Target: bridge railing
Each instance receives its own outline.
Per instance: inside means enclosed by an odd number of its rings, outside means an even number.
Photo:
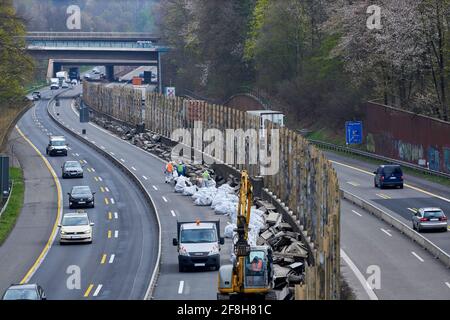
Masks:
[[[103,39],[113,40],[114,39],[122,40],[152,41],[156,42],[160,40],[159,36],[155,34],[147,33],[123,32],[28,32],[25,38],[30,40],[35,39],[45,40],[72,39],[84,39],[88,40]]]

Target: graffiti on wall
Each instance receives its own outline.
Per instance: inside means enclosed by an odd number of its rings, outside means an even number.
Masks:
[[[415,145],[410,143],[406,143],[400,140],[399,140],[395,142],[396,151],[397,149],[398,153],[398,156],[401,160],[413,163],[419,163],[419,160],[423,159],[424,155],[424,151],[422,146],[420,145]]]
[[[428,155],[429,169],[437,171],[441,170],[440,169],[440,154],[438,149],[432,146],[428,148]]]
[[[443,167],[444,171],[449,172],[450,174],[450,148],[443,148],[444,152],[444,165]]]

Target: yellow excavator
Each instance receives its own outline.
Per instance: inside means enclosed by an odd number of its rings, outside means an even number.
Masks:
[[[234,251],[233,264],[220,266],[218,277],[218,289],[217,300],[240,299],[250,299],[259,298],[272,299],[272,286],[273,272],[272,261],[273,261],[271,248],[267,246],[250,246],[248,239],[249,225],[253,200],[253,190],[248,173],[244,170],[241,174],[241,179],[239,200],[236,226],[235,230],[236,234],[233,247]]]

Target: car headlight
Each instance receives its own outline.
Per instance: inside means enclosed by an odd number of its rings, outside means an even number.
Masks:
[[[85,234],[90,234],[91,232],[91,230],[88,230],[83,233]]]
[[[184,256],[189,256],[189,254],[186,249],[182,246],[180,246],[179,251],[179,255]]]
[[[61,230],[60,234],[61,232],[61,235],[65,235],[66,233],[66,232]]]
[[[217,244],[213,246],[209,253],[209,255],[212,255],[219,254],[219,247]]]

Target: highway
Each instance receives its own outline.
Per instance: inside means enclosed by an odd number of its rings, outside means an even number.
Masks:
[[[209,207],[196,207],[189,197],[174,193],[174,187],[164,182],[164,171],[165,163],[160,159],[141,149],[117,137],[93,124],[80,124],[78,115],[70,99],[62,99],[60,107],[50,108],[51,112],[55,113],[55,108],[57,108],[64,125],[75,132],[80,133],[83,128],[87,130],[86,138],[113,156],[120,161],[139,178],[152,198],[160,219],[162,231],[162,244],[161,267],[156,288],[152,299],[176,300],[181,299],[200,299],[215,300],[217,291],[217,271],[203,270],[190,271],[182,273],[178,271],[177,249],[172,244],[172,238],[176,237],[176,221],[215,220],[221,220],[221,234],[229,218],[227,217],[215,215],[213,210]],[[231,240],[226,239],[226,243],[222,247],[222,264],[230,263]]]
[[[352,286],[360,292],[359,297],[365,299],[450,299],[450,273],[441,263],[430,256],[427,252],[404,236],[381,221],[355,207],[344,200],[342,206],[342,235],[341,244],[344,256],[343,263],[351,273],[350,277]],[[216,272],[179,273],[177,268],[176,253],[170,242],[175,233],[175,218],[183,217],[179,220],[191,220],[197,217],[210,219],[213,214],[209,208],[193,207],[189,199],[173,193],[173,188],[163,183],[163,163],[151,155],[122,140],[115,137],[94,125],[90,124],[87,128],[89,138],[101,142],[101,146],[119,158],[141,176],[153,198],[160,214],[163,236],[162,267],[154,299],[215,299]],[[360,273],[368,277],[366,273],[368,266],[379,266],[381,273],[381,288],[371,290],[354,275]],[[77,131],[81,129],[75,109],[64,102],[60,110],[61,118],[67,126]],[[341,171],[337,169],[342,186],[346,186]],[[359,184],[368,183],[369,179],[365,177],[358,180]],[[349,267],[348,260],[351,260],[352,268]],[[395,192],[400,190],[382,190]],[[222,229],[225,223],[222,217]],[[226,250],[230,248],[227,241]],[[228,256],[221,261],[226,262]]]
[[[118,170],[102,156],[89,147],[68,135],[49,119],[46,109],[48,100],[41,100],[19,121],[18,126],[30,142],[44,155],[49,135],[65,135],[70,148],[68,157],[46,157],[59,178],[61,171],[61,166],[65,160],[76,160],[84,165],[84,179],[60,179],[61,191],[61,212],[54,211],[54,220],[58,220],[61,213],[74,212],[68,206],[68,193],[73,185],[89,185],[95,193],[96,206],[92,209],[85,209],[95,224],[93,244],[70,245],[60,246],[57,237],[42,261],[36,261],[37,270],[28,274],[23,280],[33,283],[39,283],[45,290],[49,299],[143,299],[145,295],[156,260],[158,243],[158,232],[155,215],[139,194],[139,190],[126,175]],[[77,288],[76,282],[72,276],[79,269],[81,286]],[[47,96],[55,93],[42,91]],[[75,285],[67,286],[71,280]]]
[[[60,99],[61,107],[50,106],[49,110],[64,126],[75,134],[81,135],[82,128],[88,131],[84,137],[121,162],[140,180],[152,198],[156,211],[148,208],[139,190],[128,177],[104,157],[57,126],[47,114],[47,101],[41,100],[17,124],[27,138],[44,154],[48,134],[65,135],[71,148],[68,158],[47,158],[59,177],[62,161],[75,159],[85,165],[85,180],[96,192],[96,209],[86,209],[96,224],[94,228],[94,244],[61,246],[57,242],[50,247],[47,255],[29,281],[41,284],[45,289],[50,299],[143,299],[158,255],[158,232],[156,213],[161,223],[161,265],[152,298],[166,300],[189,299],[215,299],[217,288],[217,271],[201,270],[179,273],[178,268],[177,253],[171,239],[176,237],[176,221],[209,220],[220,219],[222,234],[229,217],[218,216],[208,207],[196,207],[189,197],[174,193],[173,186],[164,183],[164,161],[115,136],[94,124],[80,124],[78,115],[70,98]],[[341,208],[341,258],[342,272],[359,299],[450,299],[450,272],[437,260],[415,243],[383,222],[342,199]],[[409,223],[412,210],[425,206],[439,206],[450,213],[447,189],[441,186],[406,176],[406,180],[412,185],[402,189],[374,189],[371,173],[375,166],[327,152],[327,157],[332,161],[337,172],[341,187],[374,204],[383,208],[403,221]],[[69,276],[66,269],[70,266],[79,266],[81,271],[81,288],[77,290],[68,290],[66,283]],[[425,233],[424,235],[448,252],[450,246],[447,233]],[[371,272],[380,269],[380,288],[371,288],[366,284]],[[67,193],[73,185],[79,185],[82,180],[60,180],[63,195]],[[222,264],[229,263],[231,242],[228,238],[222,249]],[[67,195],[63,197],[63,212],[68,212]],[[79,93],[79,88],[69,91],[68,96]]]
[[[341,188],[348,191],[369,202],[385,210],[401,221],[411,226],[411,218],[415,210],[424,207],[440,207],[450,216],[450,191],[444,187],[438,185],[413,176],[404,175],[406,184],[404,189],[380,189],[374,187],[373,176],[372,172],[376,169],[375,165],[368,164],[358,160],[352,159],[331,153],[327,151],[326,155],[328,159],[332,161],[334,167],[337,173]],[[442,232],[428,231],[421,234],[430,240],[443,250],[449,254],[450,252],[450,232]]]

